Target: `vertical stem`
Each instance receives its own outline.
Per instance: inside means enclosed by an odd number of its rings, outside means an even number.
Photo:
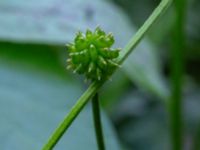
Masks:
[[[96,138],[98,146],[98,150],[105,150],[105,147],[103,134],[101,121],[100,106],[99,102],[98,93],[95,93],[97,94],[93,97],[92,102],[93,117],[95,129],[96,134]]]
[[[185,0],[174,0],[176,15],[176,20],[174,28],[173,44],[173,48],[171,53],[172,57],[172,62],[171,66],[172,74],[172,93],[170,103],[170,110],[171,126],[172,146],[172,150],[182,150],[183,148],[183,135],[182,108],[182,90],[184,61],[183,62],[184,56],[184,51],[185,37],[184,33],[185,17]]]

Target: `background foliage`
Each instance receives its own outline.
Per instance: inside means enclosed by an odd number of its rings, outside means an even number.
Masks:
[[[44,142],[81,94],[87,85],[84,84],[82,78],[69,72],[65,69],[67,54],[64,45],[72,40],[75,34],[78,30],[85,31],[86,27],[94,29],[98,24],[107,31],[113,32],[116,38],[116,42],[115,47],[123,47],[141,24],[142,24],[159,2],[160,1],[136,0],[43,0],[37,2],[34,0],[1,0],[0,5],[0,123],[0,149],[5,150],[16,149],[14,150],[40,149]],[[170,90],[169,77],[170,73],[169,68],[170,58],[169,53],[171,36],[171,30],[174,20],[174,12],[171,8],[153,28],[145,40],[141,43],[119,71],[114,75],[112,82],[108,82],[101,91],[101,101],[105,112],[103,119],[107,148],[116,150],[122,148],[128,150],[136,149],[141,150],[169,150],[169,140],[168,121],[165,107],[165,103],[169,95]],[[187,36],[186,47],[186,65],[184,77],[184,125],[185,145],[186,149],[191,149],[192,144],[196,139],[199,130],[200,118],[200,89],[199,85],[200,81],[200,50],[200,20],[198,16],[200,8],[200,2],[197,0],[192,0],[188,2],[188,16],[186,32]],[[89,150],[94,150],[96,146],[93,130],[90,104],[88,105],[77,119],[68,132],[58,145],[57,149],[61,149],[67,146],[69,149],[78,150],[83,148]]]

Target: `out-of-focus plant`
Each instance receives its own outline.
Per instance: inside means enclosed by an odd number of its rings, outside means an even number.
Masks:
[[[176,15],[176,20],[174,25],[174,29],[173,46],[171,53],[172,59],[171,69],[172,73],[171,77],[172,79],[172,91],[169,103],[169,110],[170,116],[171,122],[170,120],[171,126],[171,133],[172,149],[175,150],[182,150],[183,148],[183,141],[182,137],[183,133],[182,126],[183,128],[182,107],[182,99],[183,69],[184,50],[185,38],[184,32],[185,22],[185,16],[186,16],[185,12],[186,8],[185,9],[186,4],[186,0],[174,0]]]

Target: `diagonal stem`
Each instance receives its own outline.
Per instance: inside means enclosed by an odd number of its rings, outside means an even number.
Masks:
[[[99,88],[103,85],[105,81],[100,81],[102,82],[94,81],[78,100],[76,104],[75,104],[67,115],[58,127],[51,136],[47,142],[44,146],[42,150],[52,150],[65,132],[69,127],[90,99],[95,95]],[[172,0],[162,0],[160,3],[150,16],[136,33],[124,49],[119,58],[119,62],[121,65],[128,56],[134,49],[139,43],[144,36],[149,30],[152,25],[157,21],[160,16],[168,7]]]
[[[147,32],[148,32],[151,27],[165,11],[169,6],[171,4],[172,0],[162,0],[159,5],[158,5],[150,16],[145,22],[139,29],[136,33],[130,40],[121,53],[119,60],[120,63],[124,63],[123,62],[130,54],[138,44],[143,38]]]
[[[98,146],[98,150],[105,150],[104,138],[103,133],[101,121],[101,116],[100,109],[99,98],[98,93],[96,93],[92,100],[92,104],[93,116],[94,123],[96,135],[97,144]]]
[[[50,137],[48,141],[44,146],[42,149],[43,150],[52,150],[58,142],[65,132],[67,130],[74,120],[75,119],[86,104],[95,94],[102,85],[104,83],[93,82],[90,86],[79,99],[76,104],[75,104],[67,115],[64,119],[60,124],[58,127]]]

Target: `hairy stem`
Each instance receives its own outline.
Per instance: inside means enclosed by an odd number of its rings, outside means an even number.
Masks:
[[[96,93],[100,87],[104,84],[105,81],[98,82],[96,81],[95,83],[94,81],[78,100],[76,104],[75,104],[67,115],[58,127],[51,136],[46,144],[44,145],[43,150],[52,150],[62,136],[69,127],[74,120],[86,104]],[[123,62],[138,44],[144,36],[148,31],[153,24],[155,22],[156,22],[160,15],[164,12],[171,2],[171,0],[162,0],[158,7],[156,8],[150,16],[136,33],[124,49],[119,58],[119,63],[122,64]]]
[[[100,105],[99,102],[98,93],[96,93],[92,100],[92,104],[93,116],[94,123],[96,135],[97,144],[98,146],[98,150],[105,150],[104,138],[103,133],[101,121]]]

